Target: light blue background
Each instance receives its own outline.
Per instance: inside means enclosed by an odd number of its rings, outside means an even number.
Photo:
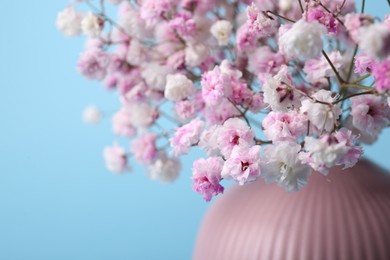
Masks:
[[[0,133],[0,260],[49,259],[84,259],[190,259],[198,227],[208,206],[200,197],[191,190],[189,159],[179,181],[171,185],[164,185],[148,180],[141,169],[134,165],[134,173],[124,176],[114,176],[105,170],[101,155],[102,148],[113,141],[109,119],[96,128],[81,123],[80,113],[86,105],[93,103],[110,110],[116,109],[117,104],[115,96],[106,92],[100,85],[84,80],[75,70],[75,63],[82,48],[82,40],[66,39],[56,31],[54,24],[57,12],[63,9],[67,1],[40,0],[36,1],[3,1],[1,5],[2,11],[0,18],[0,114],[1,118]],[[390,170],[389,150],[390,132],[388,128],[375,146],[366,148],[366,155]],[[376,10],[380,17],[389,10],[385,0],[367,1],[367,11]]]

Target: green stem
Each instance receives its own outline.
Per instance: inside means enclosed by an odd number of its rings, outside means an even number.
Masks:
[[[333,102],[333,104],[337,104],[341,102],[351,98],[354,97],[362,95],[373,94],[376,92],[372,90],[370,91],[368,91],[356,93],[349,96],[347,96]]]
[[[322,52],[322,53],[330,65],[336,76],[340,83],[344,83],[345,82],[340,75],[332,62],[327,54],[323,49]]]
[[[362,13],[363,15],[365,8],[365,0],[362,0],[361,14]]]
[[[358,79],[355,80],[351,82],[353,84],[358,83],[371,76],[370,74],[367,74],[363,76],[358,78]]]
[[[362,85],[354,83],[345,83],[343,84],[342,85],[342,86],[356,88],[365,90],[369,91],[373,89],[370,87],[369,87]]]
[[[354,50],[351,61],[350,60],[350,64],[347,77],[347,81],[349,81],[352,75],[353,68],[354,64],[354,60],[358,50],[358,46],[356,43]]]

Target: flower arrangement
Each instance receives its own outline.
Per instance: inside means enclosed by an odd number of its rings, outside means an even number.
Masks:
[[[128,171],[130,155],[137,162],[147,167],[151,178],[166,182],[175,181],[181,170],[179,158],[196,146],[205,152],[205,157],[195,160],[192,168],[193,189],[207,201],[224,191],[221,180],[231,179],[242,185],[263,178],[267,183],[274,182],[288,191],[297,191],[304,186],[313,170],[326,175],[333,166],[353,167],[362,155],[361,143],[374,143],[382,130],[390,125],[390,15],[382,19],[364,13],[365,1],[357,11],[354,0],[117,0],[101,1],[75,0],[90,7],[90,12],[77,11],[74,3],[58,14],[57,27],[67,36],[85,35],[87,39],[85,49],[77,64],[78,71],[88,79],[101,81],[106,88],[118,92],[120,108],[112,117],[113,130],[116,135],[132,140],[128,148],[115,143],[104,149],[104,157],[108,169],[117,173]],[[85,121],[95,124],[103,114],[96,107],[88,107],[84,113]],[[118,11],[117,19],[112,18],[109,14],[113,10]]]

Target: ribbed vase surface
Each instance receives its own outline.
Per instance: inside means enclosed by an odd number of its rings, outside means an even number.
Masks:
[[[249,260],[253,259],[270,260],[335,260],[339,259],[354,260],[390,260],[390,174],[383,169],[366,160],[362,160],[358,165],[351,169],[342,170],[339,168],[333,169],[327,177],[314,172],[309,179],[308,185],[297,193],[289,193],[275,185],[268,185],[260,181],[241,187],[235,186],[229,189],[221,196],[211,206],[203,222],[199,232],[193,256],[194,260]]]

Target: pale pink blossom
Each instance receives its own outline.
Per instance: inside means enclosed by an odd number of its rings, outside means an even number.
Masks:
[[[174,1],[170,0],[143,0],[141,4],[140,11],[140,17],[145,21],[147,26],[150,27],[154,26],[156,23],[165,17],[169,16],[173,11],[174,5]]]
[[[132,115],[130,111],[125,108],[121,108],[118,112],[115,113],[112,119],[113,126],[113,130],[115,134],[120,136],[131,137],[135,135],[136,131],[131,121],[131,119]]]
[[[359,74],[362,75],[368,72],[371,72],[371,70],[373,66],[375,63],[375,59],[374,59],[367,55],[363,53],[359,53],[361,54],[356,55],[354,64],[355,66],[354,72]]]
[[[265,82],[263,86],[264,96],[264,102],[268,104],[272,110],[277,111],[287,111],[296,108],[300,107],[300,98],[294,87],[292,82],[292,78],[288,70],[287,66],[283,65],[277,74],[273,77],[268,78]]]
[[[129,170],[129,168],[127,164],[128,162],[126,152],[122,147],[117,144],[104,148],[103,154],[105,161],[106,166],[108,170],[114,173],[122,173],[125,171]]]
[[[134,140],[131,146],[131,151],[136,161],[147,165],[151,164],[156,158],[157,156],[157,150],[156,145],[157,135],[153,133],[147,133]]]
[[[202,98],[201,97],[200,93],[196,93],[198,94],[195,94],[194,98],[180,101],[176,102],[175,109],[176,112],[179,118],[183,120],[186,120],[194,118],[199,112],[201,112],[204,107],[204,103]]]
[[[220,184],[221,178],[222,180],[221,174],[224,161],[219,157],[210,157],[206,159],[201,158],[193,162],[193,173],[192,178],[194,182],[192,189],[202,195],[205,201],[210,201],[212,197],[218,195],[219,193],[223,193],[224,189]]]
[[[382,60],[386,58],[390,53],[390,48],[389,44],[390,40],[390,31],[388,27],[384,24],[380,23],[377,23],[360,29],[359,34],[358,42],[360,47],[362,51],[373,58]]]
[[[196,23],[192,16],[190,12],[183,12],[178,14],[177,14],[175,18],[170,21],[169,23],[172,29],[174,29],[179,36],[183,39],[188,40],[195,36],[197,29]]]
[[[376,139],[379,134],[385,127],[389,125],[390,121],[390,108],[385,99],[379,96],[369,95],[364,95],[352,98],[351,113],[353,126],[361,132],[366,134]]]
[[[235,146],[232,151],[231,156],[226,161],[223,167],[221,174],[223,178],[230,179],[234,179],[239,185],[243,185],[249,182],[255,181],[261,174],[260,163],[260,151],[261,147],[257,145],[256,146],[248,147]]]
[[[220,128],[218,133],[217,142],[222,155],[226,158],[229,158],[231,153],[235,146],[245,147],[249,147],[254,145],[254,138],[255,134],[253,130],[241,119],[237,118],[231,118],[226,121]]]
[[[327,28],[328,33],[335,34],[337,34],[339,30],[340,24],[332,14],[324,10],[322,7],[318,6],[319,7],[309,8],[309,9],[307,13],[307,21],[310,22],[316,21],[323,25]]]
[[[374,64],[372,67],[371,72],[375,79],[375,88],[380,92],[390,91],[390,58],[387,59],[382,61]]]
[[[83,17],[83,13],[79,12],[77,12],[73,6],[68,6],[62,11],[57,15],[56,25],[59,31],[61,31],[65,36],[70,37],[76,36],[80,34],[81,32],[81,21]]]
[[[184,154],[188,153],[189,149],[194,145],[198,143],[199,141],[200,136],[204,128],[204,122],[197,118],[187,124],[177,129],[176,130],[173,138],[170,139],[170,144],[173,149],[172,151],[173,155],[177,157]]]
[[[82,53],[78,62],[77,67],[80,73],[87,78],[93,80],[103,80],[107,73],[107,70],[110,63],[110,58],[108,54],[102,50],[98,48],[91,48]]]
[[[356,136],[352,135],[351,131],[343,128],[333,134],[326,134],[317,139],[309,136],[305,138],[304,148],[305,152],[300,152],[300,158],[302,162],[311,166],[315,170],[327,175],[331,168],[337,165],[344,165],[344,168],[352,167],[355,164],[362,154],[362,147],[355,146]]]
[[[263,82],[269,77],[275,76],[278,72],[285,61],[284,56],[279,53],[274,53],[269,46],[261,46],[254,51],[249,57],[248,70],[254,74],[258,76],[259,80]]]
[[[303,71],[307,74],[306,76],[307,80],[314,83],[317,82],[326,77],[334,77],[335,75],[334,71],[325,57],[326,56],[321,56],[321,57],[313,59],[307,60],[303,69]],[[341,70],[344,64],[343,63],[343,58],[340,53],[339,51],[328,54],[328,56],[336,70],[339,71]]]
[[[240,115],[240,113],[237,109],[231,102],[226,99],[222,99],[222,101],[218,104],[214,106],[206,106],[203,112],[204,112],[203,115],[207,122],[207,123],[212,124],[221,124],[227,120],[228,119]]]
[[[83,121],[88,124],[98,124],[101,120],[103,115],[99,108],[95,107],[97,106],[90,105],[85,108],[83,112]]]
[[[312,99],[308,98],[302,101],[301,112],[305,114],[308,118],[311,124],[316,127],[320,131],[325,131],[329,132],[335,128],[336,122],[342,113],[342,111],[339,104],[331,104],[335,101],[335,97],[333,97],[331,92],[323,89],[321,89],[311,96]],[[323,104],[316,101],[324,102]]]
[[[308,123],[307,118],[303,115],[299,113],[294,111],[286,112],[276,112],[272,111],[263,119],[262,124],[264,135],[270,140],[275,142],[280,141],[295,141],[306,134],[308,127]]]
[[[221,127],[220,125],[214,125],[204,130],[201,135],[200,138],[198,146],[202,149],[206,151],[208,156],[216,156],[220,155],[220,151],[218,143],[218,138]]]
[[[154,161],[149,167],[149,172],[148,174],[151,179],[159,181],[163,183],[170,183],[175,181],[179,178],[181,169],[181,165],[180,161],[176,158],[169,158],[166,154],[166,153],[161,151],[157,154],[157,158]]]

